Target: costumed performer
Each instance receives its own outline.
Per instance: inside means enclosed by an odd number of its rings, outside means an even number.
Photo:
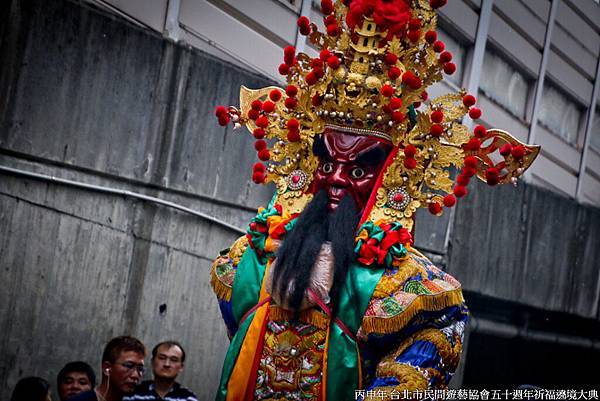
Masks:
[[[393,399],[415,389],[445,389],[459,362],[464,328],[468,315],[458,281],[435,266],[411,245],[415,211],[422,206],[437,216],[466,195],[468,182],[476,176],[492,185],[516,181],[537,155],[539,147],[524,145],[505,132],[476,125],[472,134],[460,121],[466,113],[474,121],[482,116],[473,96],[465,93],[451,94],[427,101],[426,88],[457,69],[435,32],[437,8],[446,2],[438,0],[362,0],[320,2],[327,33],[322,33],[303,16],[298,21],[298,28],[321,51],[315,59],[288,46],[278,71],[287,79],[287,88],[241,89],[240,108],[218,106],[216,112],[220,125],[246,126],[256,139],[255,146],[260,162],[254,164],[252,178],[257,183],[274,182],[278,188],[270,203],[250,222],[248,232],[215,260],[210,277],[231,339],[216,400],[316,400]],[[452,180],[451,167],[460,171]]]

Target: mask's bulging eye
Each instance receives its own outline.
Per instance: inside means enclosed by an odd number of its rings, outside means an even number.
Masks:
[[[324,173],[329,174],[333,171],[333,163],[329,162],[327,162],[322,165],[322,170]]]
[[[365,175],[365,171],[363,168],[357,167],[351,170],[350,174],[352,178],[357,179],[361,178]]]

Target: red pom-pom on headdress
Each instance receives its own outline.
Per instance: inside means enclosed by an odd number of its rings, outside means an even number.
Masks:
[[[399,111],[394,111],[392,114],[392,120],[399,123],[405,120],[406,117],[405,114]]]
[[[295,61],[295,54],[296,50],[294,46],[288,46],[284,48],[284,62],[289,66],[293,65]]]
[[[468,192],[466,187],[464,186],[459,185],[454,187],[453,192],[455,196],[460,198],[466,196],[467,192]]]
[[[494,167],[489,167],[486,171],[485,175],[487,184],[492,186],[498,184],[499,182],[499,173],[500,173],[498,169]]]
[[[262,101],[261,101],[257,99],[253,101],[252,100],[251,107],[252,109],[258,111],[260,111],[262,108]]]
[[[218,117],[222,116],[227,114],[227,109],[223,106],[217,106],[215,110],[215,116]]]
[[[499,149],[499,153],[503,156],[507,156],[511,154],[512,152],[512,145],[508,143],[506,143]]]
[[[295,109],[298,103],[297,99],[292,97],[287,97],[289,98],[286,98],[284,103],[286,108],[291,109]]]
[[[281,75],[288,75],[290,70],[288,65],[284,63],[280,64],[278,71]]]
[[[518,145],[514,147],[513,147],[511,152],[512,156],[516,159],[520,159],[524,157],[525,155],[525,149],[522,145]]]
[[[318,80],[317,76],[313,70],[306,75],[305,80],[308,85],[314,85],[317,81]]]
[[[328,49],[324,49],[319,53],[319,57],[322,61],[326,62],[331,55],[332,55],[330,51]]]
[[[468,185],[470,181],[470,177],[460,174],[462,175],[458,175],[456,181],[459,185],[463,186],[467,186]]]
[[[321,3],[321,10],[324,15],[328,15],[332,13],[334,11],[333,4],[331,0],[322,0]]]
[[[406,157],[411,158],[413,158],[415,155],[417,150],[415,146],[411,144],[408,144],[404,149],[403,151]]]
[[[398,59],[397,55],[392,53],[389,53],[389,52],[385,54],[384,61],[387,65],[394,65],[397,63]]]
[[[443,69],[446,74],[451,75],[455,72],[457,68],[456,64],[451,62],[448,62],[443,65]]]
[[[402,101],[400,98],[396,97],[390,99],[389,105],[391,109],[392,110],[396,110],[402,107]]]
[[[262,106],[262,108],[264,112],[269,113],[273,112],[275,108],[275,104],[273,102],[269,101],[265,101]]]
[[[260,115],[259,110],[253,109],[253,108],[248,111],[248,118],[252,120],[254,120],[258,119]],[[261,102],[261,106],[262,108],[262,104]]]
[[[263,149],[258,152],[258,158],[263,161],[265,161],[269,160],[270,156],[270,154],[268,150],[267,149]]]
[[[386,85],[388,84],[384,85],[383,85],[380,91],[383,96],[385,97],[389,97],[393,96],[394,92],[394,88],[390,85]]]
[[[486,135],[487,131],[484,125],[477,125],[474,129],[474,135],[478,138],[482,138]]]
[[[420,39],[421,33],[421,31],[419,30],[410,30],[407,35],[408,37],[411,42],[416,42]]]
[[[466,167],[475,168],[477,167],[478,163],[478,161],[476,157],[474,156],[466,156],[464,160],[464,164]]]
[[[444,206],[449,207],[451,207],[455,205],[456,203],[456,197],[452,194],[447,194],[443,199]]]
[[[337,36],[339,32],[339,30],[337,24],[333,23],[326,26],[326,30],[328,35],[331,36]]]
[[[286,95],[290,97],[294,97],[296,96],[298,92],[298,88],[296,86],[292,85],[288,85],[286,89]]]
[[[388,76],[391,80],[395,80],[400,77],[401,73],[401,71],[398,67],[394,66],[388,70]]]
[[[257,139],[263,139],[266,134],[265,130],[261,128],[256,128],[253,132],[253,136]]]
[[[310,27],[310,23],[309,19],[305,16],[300,16],[297,21],[297,25],[299,29],[300,34],[301,34],[305,36],[309,35],[311,30]]]
[[[447,2],[447,0],[430,0],[429,2],[431,7],[434,9],[436,9],[445,6]]]
[[[476,104],[476,99],[473,95],[469,94],[468,94],[463,97],[463,103],[466,107],[470,107]]]
[[[473,119],[478,119],[481,117],[482,113],[480,109],[474,107],[469,110],[469,116]]]
[[[267,143],[262,139],[260,139],[256,141],[254,145],[256,151],[260,151],[267,148]]]
[[[440,214],[442,210],[442,206],[437,202],[432,202],[428,205],[428,209],[432,214],[436,215]]]
[[[277,89],[274,89],[269,92],[269,97],[272,101],[276,102],[280,100],[282,96],[281,92]]]
[[[299,123],[297,119],[291,118],[287,123],[287,129],[291,131],[297,131],[299,128]]]
[[[263,128],[263,129],[267,127],[269,123],[268,118],[264,116],[260,116],[257,120],[256,118],[256,125],[261,128]]]
[[[416,168],[417,164],[417,163],[416,159],[410,157],[406,157],[403,162],[405,168],[406,167],[408,169],[412,169]]]
[[[444,116],[442,111],[440,110],[436,110],[431,113],[431,121],[435,123],[441,123],[443,120]]]
[[[434,43],[437,39],[437,34],[435,31],[429,30],[431,31],[426,32],[425,36],[425,40],[430,44]]]
[[[453,54],[447,51],[443,51],[440,55],[439,59],[442,63],[446,63],[451,61],[453,56],[451,55]]]
[[[465,144],[466,149],[473,151],[477,151],[481,146],[481,141],[477,138],[472,138],[467,142],[466,146]]]
[[[336,56],[331,56],[327,59],[327,63],[329,67],[333,69],[337,69],[340,65],[341,63],[340,59]]]
[[[287,138],[289,142],[296,142],[300,141],[301,137],[300,136],[299,131],[289,131],[287,135]]]
[[[218,117],[218,124],[221,126],[225,126],[230,122],[230,118],[229,116],[225,114]]]
[[[443,133],[443,129],[442,125],[438,124],[432,124],[431,128],[430,129],[430,134],[434,137],[440,137]]]

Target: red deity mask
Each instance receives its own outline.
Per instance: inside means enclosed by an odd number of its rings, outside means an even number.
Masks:
[[[341,132],[334,129],[326,128],[321,140],[315,141],[314,152],[319,159],[319,166],[315,173],[311,191],[315,193],[322,189],[326,189],[329,199],[327,208],[331,211],[335,210],[343,197],[350,194],[359,210],[363,210],[367,203],[381,169],[392,147],[390,143],[372,137],[355,135]]]

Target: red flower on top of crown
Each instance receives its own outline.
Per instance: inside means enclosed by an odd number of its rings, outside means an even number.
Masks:
[[[353,0],[350,5],[346,20],[348,27],[353,30],[355,26],[361,24],[365,17],[371,17],[380,30],[388,30],[388,38],[404,31],[407,23],[411,17],[410,7],[405,0]]]

